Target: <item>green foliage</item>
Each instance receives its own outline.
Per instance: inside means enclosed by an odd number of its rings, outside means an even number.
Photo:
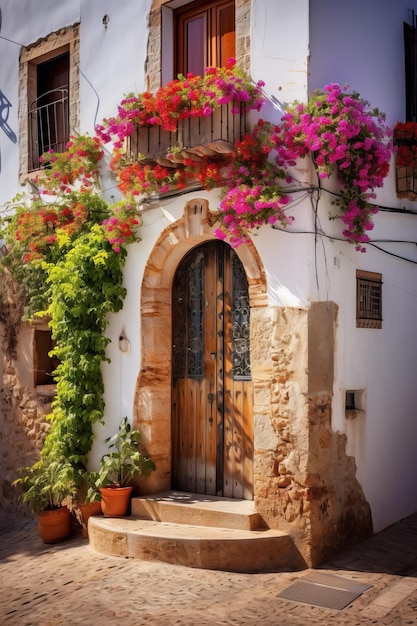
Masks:
[[[107,324],[107,314],[121,310],[126,291],[122,284],[122,272],[126,254],[124,249],[117,255],[104,237],[103,228],[94,224],[90,231],[79,236],[65,255],[56,263],[43,263],[47,278],[50,305],[45,313],[51,317],[50,326],[56,344],[53,353],[59,361],[55,374],[57,382],[57,393],[49,418],[52,424],[41,455],[56,457],[62,454],[76,467],[84,467],[92,442],[92,424],[102,419],[104,410],[103,394],[104,390],[101,368],[101,363],[106,360],[105,350],[109,340],[104,334]]]
[[[96,485],[96,481],[98,480],[99,474],[98,472],[91,472],[87,471],[82,473],[80,483],[77,492],[77,502],[87,504],[101,501],[101,495],[97,486]]]
[[[58,508],[64,504],[70,505],[76,493],[76,484],[77,486],[76,474],[73,467],[64,459],[47,462],[41,460],[30,467],[26,467],[19,469],[22,476],[13,483],[15,486],[20,485],[23,491],[21,497],[22,501],[30,503],[32,511],[36,513],[47,510]]]
[[[103,197],[99,184],[99,162],[103,154],[100,139],[85,136],[70,139],[65,152],[45,155],[44,160],[47,166],[42,175],[33,185],[33,196],[18,195],[8,206],[0,222],[0,236],[6,240],[8,253],[4,258],[0,271],[5,277],[8,272],[19,286],[23,295],[27,317],[47,317],[56,346],[49,356],[55,356],[59,363],[54,374],[58,389],[49,418],[51,427],[45,439],[40,461],[32,467],[22,468],[22,477],[16,482],[23,487],[23,501],[39,501],[35,506],[38,510],[44,505],[43,498],[48,496],[50,503],[59,499],[54,497],[54,491],[70,473],[78,488],[86,471],[87,456],[93,441],[93,424],[103,419],[104,407],[101,365],[107,359],[105,353],[109,340],[105,335],[109,313],[121,310],[126,293],[123,283],[123,269],[127,255],[126,244],[137,240],[136,227],[139,223],[136,204],[123,202],[109,206]],[[57,462],[60,468],[59,481],[47,469],[56,467]]]
[[[104,442],[112,451],[104,455],[101,460],[101,465],[96,484],[97,487],[101,487],[111,484],[117,484],[122,487],[128,486],[133,478],[140,475],[147,476],[156,469],[154,462],[141,451],[140,446],[140,442],[141,436],[139,430],[132,430],[126,416],[120,423],[118,432],[111,437],[107,438]]]

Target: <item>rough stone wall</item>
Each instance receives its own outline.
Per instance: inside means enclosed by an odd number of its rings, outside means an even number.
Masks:
[[[346,455],[346,435],[332,431],[331,420],[331,407],[334,372],[333,368],[334,342],[337,307],[332,303],[314,303],[307,309],[275,309],[270,316],[266,310],[252,320],[251,332],[256,339],[253,343],[254,366],[254,378],[259,389],[255,394],[255,503],[268,525],[291,533],[307,565],[317,565],[329,554],[370,534],[372,530],[370,510],[355,476],[356,470],[354,459]]]
[[[5,323],[0,323],[0,484],[0,506],[24,514],[29,514],[29,506],[21,503],[18,498],[19,494],[18,488],[12,486],[13,481],[18,477],[18,468],[30,465],[39,459],[39,455],[47,431],[49,427],[45,419],[45,415],[50,412],[50,403],[54,397],[51,387],[44,388],[42,394],[38,393],[34,387],[24,380],[27,369],[27,360],[32,354],[33,329],[23,324],[18,331],[16,344],[10,344],[10,334]]]

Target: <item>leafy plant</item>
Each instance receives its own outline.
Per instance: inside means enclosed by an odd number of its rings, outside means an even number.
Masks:
[[[76,494],[77,486],[76,475],[73,467],[65,460],[57,460],[49,462],[42,460],[29,467],[23,467],[18,471],[23,475],[16,480],[13,484],[22,488],[21,498],[23,502],[29,503],[34,513],[58,508],[64,505],[70,505]]]
[[[67,253],[56,263],[45,266],[49,288],[50,305],[44,313],[51,317],[50,326],[56,343],[53,353],[60,362],[54,374],[57,381],[57,391],[50,416],[51,428],[45,441],[42,453],[53,458],[62,455],[76,467],[85,467],[93,436],[92,425],[103,418],[104,407],[101,363],[106,360],[105,350],[110,340],[103,334],[108,323],[107,313],[121,310],[126,291],[122,284],[122,270],[126,254],[125,250],[115,253],[105,238],[103,228],[96,224],[90,231],[79,236]]]
[[[96,484],[99,474],[98,472],[91,471],[87,471],[82,474],[80,483],[77,490],[77,503],[88,504],[101,501],[101,495],[98,488]]]
[[[121,420],[118,431],[115,435],[107,438],[104,442],[111,451],[103,456],[101,460],[101,465],[96,483],[96,486],[101,487],[109,485],[117,485],[121,487],[128,486],[134,477],[140,475],[147,476],[156,469],[154,462],[144,454],[140,447],[141,433],[137,430],[132,430],[126,416]]]

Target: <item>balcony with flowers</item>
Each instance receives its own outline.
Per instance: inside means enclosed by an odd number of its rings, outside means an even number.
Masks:
[[[396,184],[397,196],[400,198],[407,198],[411,200],[417,200],[417,122],[406,122],[404,123],[398,122],[394,129],[393,141],[396,148]]]
[[[137,196],[159,194],[181,190],[197,183],[209,189],[220,186],[222,172],[236,152],[236,145],[245,135],[248,129],[248,111],[261,109],[264,101],[261,81],[255,84],[236,66],[231,58],[225,68],[209,67],[203,76],[180,76],[153,94],[146,92],[136,95],[130,94],[119,104],[117,116],[103,121],[95,130],[104,143],[113,142],[111,166],[117,177],[120,191]]]

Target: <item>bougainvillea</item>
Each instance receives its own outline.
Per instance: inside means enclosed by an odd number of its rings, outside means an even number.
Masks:
[[[274,140],[278,153],[278,163],[282,166],[294,165],[298,158],[311,154],[320,179],[327,178],[335,170],[340,186],[340,194],[335,203],[340,207],[342,214],[341,218],[345,226],[343,234],[348,240],[357,244],[357,249],[364,251],[362,244],[370,240],[365,231],[373,229],[372,216],[377,210],[370,200],[375,198],[374,189],[383,185],[383,179],[388,175],[391,150],[389,138],[391,134],[385,123],[385,116],[376,109],[370,109],[370,105],[356,93],[347,93],[347,88],[342,89],[338,84],[331,84],[315,92],[306,103],[296,103],[286,111]]]
[[[47,168],[34,182],[41,186],[51,194],[55,194],[59,192],[71,192],[73,184],[87,188],[98,182],[99,168],[99,163],[104,154],[101,140],[97,137],[91,137],[87,135],[71,136],[64,152],[54,152],[52,149],[39,158],[40,163]]]
[[[224,186],[217,219],[221,224],[215,231],[216,236],[222,239],[227,239],[232,246],[236,247],[249,241],[249,231],[264,224],[274,224],[279,221],[284,227],[293,221],[293,217],[286,214],[285,210],[291,199],[282,189],[282,179],[290,180],[282,167],[278,165],[276,161],[270,158],[274,148],[271,138],[275,127],[270,123],[260,120],[254,127],[252,133],[245,135],[242,140],[236,141],[236,153],[229,166]]]
[[[181,151],[182,145],[173,146],[164,157],[166,165],[140,154],[132,158],[124,142],[139,128],[157,126],[166,131],[176,131],[181,118],[207,116],[224,103],[244,103],[249,108],[261,109],[263,101],[260,83],[254,85],[231,63],[225,68],[209,68],[204,77],[186,76],[170,82],[154,95],[146,93],[126,98],[119,107],[117,117],[106,120],[96,131],[104,141],[112,141],[115,147],[111,165],[117,176],[119,189],[125,194],[149,195],[175,189],[184,189],[191,180],[199,180],[204,188],[221,187],[222,194],[216,234],[236,246],[248,240],[250,229],[278,221],[285,225],[292,221],[287,212],[289,201],[282,182],[290,180],[288,169],[295,165],[298,159],[311,154],[319,182],[335,171],[341,191],[332,203],[339,207],[344,228],[343,235],[361,251],[365,251],[363,244],[370,240],[367,232],[373,228],[372,215],[378,211],[373,202],[376,188],[381,187],[388,172],[391,152],[390,133],[384,122],[385,116],[354,92],[350,93],[335,83],[313,93],[307,103],[296,103],[288,108],[280,123],[275,125],[260,121],[244,139],[235,141],[233,154],[189,158],[186,154],[179,164],[175,158],[175,150]]]

